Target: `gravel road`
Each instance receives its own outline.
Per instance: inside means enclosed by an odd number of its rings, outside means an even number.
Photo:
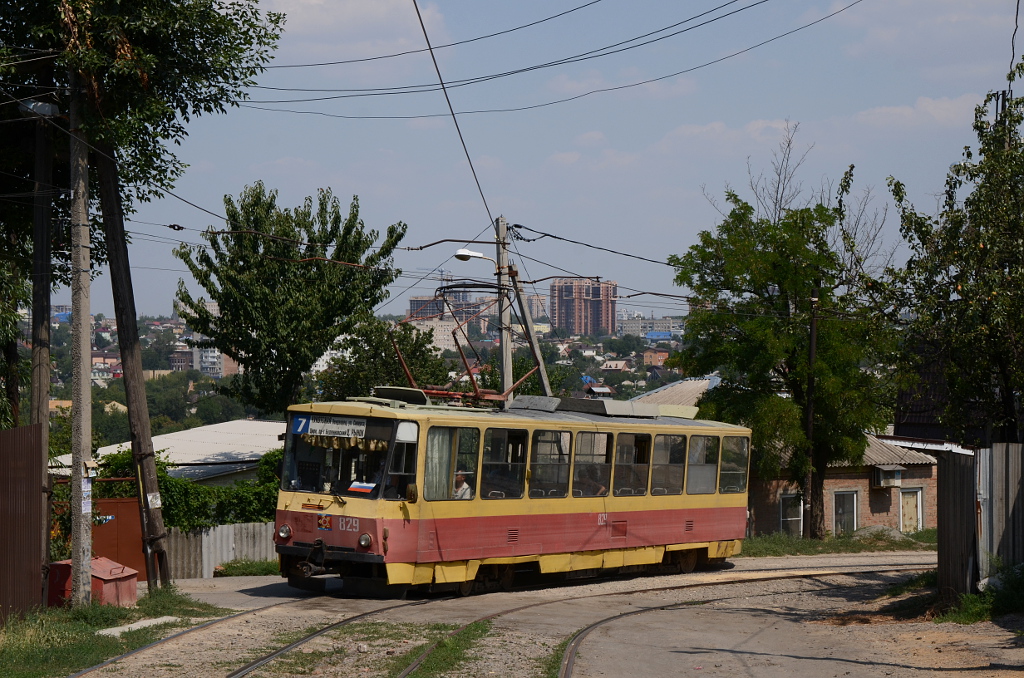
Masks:
[[[332,632],[305,645],[290,658],[266,666],[253,676],[394,676],[394,663],[405,653],[447,631],[436,624],[461,625],[485,615],[533,603],[547,604],[494,618],[488,634],[471,650],[475,658],[451,671],[451,677],[535,678],[560,643],[586,625],[621,612],[672,605],[674,609],[647,612],[601,626],[582,643],[574,677],[654,675],[805,676],[928,676],[954,671],[963,676],[1020,676],[1024,668],[1022,637],[1013,633],[1024,626],[1024,619],[1007,619],[968,627],[896,618],[893,599],[878,598],[888,585],[909,574],[846,575],[735,584],[646,593],[639,590],[800,569],[913,565],[934,566],[935,553],[911,552],[734,560],[730,569],[681,575],[624,579],[452,599],[427,599],[425,604],[375,615],[370,622]],[[280,580],[256,578],[179,581],[179,589],[202,600],[243,610],[287,602],[170,642],[106,668],[94,675],[149,678],[222,675],[310,629],[395,603],[296,593],[280,587]]]

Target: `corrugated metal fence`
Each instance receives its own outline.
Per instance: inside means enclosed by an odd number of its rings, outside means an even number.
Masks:
[[[977,517],[975,455],[945,450],[938,453],[937,490],[938,564],[937,574],[939,593],[944,603],[954,604],[962,594],[972,592],[977,579],[977,544],[976,533]]]
[[[44,514],[43,460],[40,450],[41,424],[0,431],[0,625],[9,615],[25,612],[43,601],[42,561]]]
[[[193,533],[184,533],[175,527],[170,530],[168,540],[168,557],[173,579],[213,578],[214,567],[231,560],[244,559],[259,561],[276,559],[273,540],[274,522],[224,525]]]
[[[993,444],[991,449],[978,450],[978,496],[981,508],[980,533],[980,568],[982,578],[993,574],[991,557],[995,556],[1005,565],[1024,563],[1024,490],[1022,486],[1024,466],[1024,447],[1020,444]]]

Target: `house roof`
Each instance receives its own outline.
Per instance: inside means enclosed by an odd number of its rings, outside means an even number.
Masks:
[[[705,392],[714,386],[711,379],[685,379],[667,385],[638,396],[634,400],[650,404],[659,404],[689,406],[696,406],[697,402]]]
[[[152,437],[153,447],[172,465],[168,472],[172,476],[198,480],[234,473],[251,467],[268,451],[282,447],[284,443],[277,438],[286,431],[286,423],[282,421],[235,420]],[[97,452],[98,458],[130,446],[130,442],[102,447]],[[63,464],[70,464],[70,454],[56,460]]]
[[[934,465],[938,462],[935,457],[918,451],[897,446],[884,441],[872,435],[867,435],[868,444],[864,452],[862,466],[903,465]],[[842,463],[830,464],[830,467],[854,466],[848,463]]]

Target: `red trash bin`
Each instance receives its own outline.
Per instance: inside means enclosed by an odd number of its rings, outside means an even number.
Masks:
[[[135,606],[137,598],[137,571],[103,557],[94,557],[91,562],[91,588],[92,598],[101,604],[128,607]],[[50,563],[48,597],[47,606],[64,605],[71,596],[72,582],[72,560]]]

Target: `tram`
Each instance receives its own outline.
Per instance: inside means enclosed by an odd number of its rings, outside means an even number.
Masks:
[[[309,588],[324,575],[340,575],[346,589],[369,583],[395,588],[418,586],[467,593],[509,586],[517,568],[583,577],[611,570],[691,571],[700,561],[720,561],[739,552],[746,527],[750,429],[693,418],[696,409],[615,401],[519,396],[506,411],[433,403],[422,390],[381,386],[372,397],[296,405],[289,407],[281,485],[276,510],[275,545],[282,573],[294,587]]]

